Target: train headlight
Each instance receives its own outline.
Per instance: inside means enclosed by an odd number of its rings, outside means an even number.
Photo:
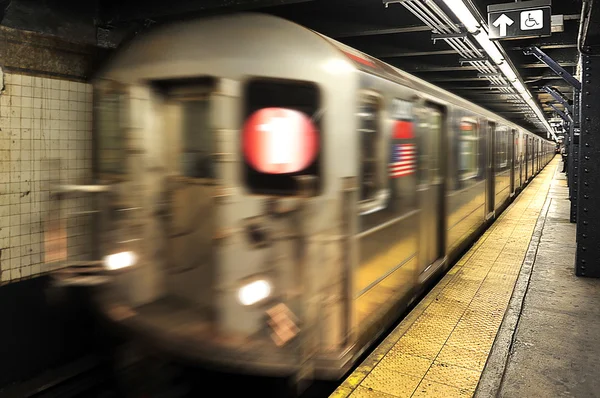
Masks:
[[[124,251],[126,252],[121,252],[109,255],[105,257],[104,262],[105,267],[109,270],[115,270],[124,268],[129,267],[135,264],[137,258],[134,252],[128,251]]]
[[[241,287],[238,292],[238,298],[241,304],[247,306],[255,304],[265,299],[270,296],[272,289],[271,285],[268,281],[264,280],[255,280]]]

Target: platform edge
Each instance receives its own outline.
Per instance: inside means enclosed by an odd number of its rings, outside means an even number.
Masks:
[[[512,349],[525,299],[533,269],[533,265],[536,257],[547,215],[552,200],[548,189],[542,209],[539,215],[517,280],[508,307],[476,388],[473,398],[486,398],[498,396],[502,387],[505,371]]]

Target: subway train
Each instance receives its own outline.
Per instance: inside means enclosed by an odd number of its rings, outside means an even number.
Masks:
[[[85,276],[97,276],[99,282],[88,287],[96,309],[117,330],[177,359],[252,375],[287,376],[307,371],[320,380],[339,379],[421,293],[480,235],[521,190],[554,157],[554,144],[479,106],[314,31],[273,16],[249,13],[178,22],[157,27],[120,48],[94,80],[95,183],[69,188],[93,195],[97,207],[93,230],[96,251]],[[57,279],[77,284],[74,271],[54,273]]]

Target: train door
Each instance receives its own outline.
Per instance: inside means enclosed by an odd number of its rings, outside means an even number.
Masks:
[[[161,218],[167,243],[165,256],[169,278],[174,278],[171,282],[179,284],[177,295],[184,299],[192,301],[206,308],[213,306],[214,297],[212,293],[215,274],[212,260],[216,218],[214,200],[216,189],[216,177],[212,158],[214,150],[214,135],[211,128],[214,108],[211,104],[213,86],[209,83],[196,85],[185,82],[175,81],[162,84],[159,91],[162,95],[161,118],[162,129],[165,133],[163,142],[167,149],[165,161],[169,174],[164,183],[164,197],[160,200],[164,208],[161,213]]]
[[[495,145],[496,127],[495,123],[488,122],[487,127],[487,146],[486,179],[487,182],[486,186],[487,190],[486,201],[486,219],[493,217],[495,196],[495,180],[494,176],[495,172],[494,170],[495,160]]]
[[[525,159],[524,163],[525,173],[525,181],[528,181],[530,173],[530,162],[531,152],[530,143],[530,139],[529,137],[525,135],[524,137],[525,153]]]
[[[515,161],[516,153],[515,146],[516,138],[516,134],[517,134],[516,130],[512,129],[509,138],[512,145],[507,145],[508,149],[511,152],[507,155],[509,156],[510,178],[510,196],[513,196],[515,189],[515,178],[516,178],[515,174],[516,160]]]
[[[538,173],[540,169],[540,151],[539,140],[536,139],[535,143],[536,149],[536,173]]]
[[[517,132],[517,137],[515,141],[515,150],[518,166],[518,173],[519,171],[518,180],[518,186],[520,189],[523,185],[523,163],[524,159],[523,159],[522,136],[522,132],[518,131]]]
[[[421,149],[424,170],[420,188],[423,200],[421,204],[422,214],[422,228],[421,235],[422,243],[421,250],[423,251],[421,264],[422,268],[422,274],[436,269],[444,255],[445,242],[444,207],[444,170],[442,166],[443,152],[443,115],[440,110],[432,107],[425,107],[422,116],[420,133],[421,137]]]
[[[538,171],[539,172],[539,150],[539,142],[536,138],[534,141],[535,149],[535,169],[536,175]]]
[[[535,161],[536,163],[537,154],[535,146],[535,139],[533,138],[531,139],[532,153],[532,168],[531,173],[532,177],[535,176],[536,172]]]

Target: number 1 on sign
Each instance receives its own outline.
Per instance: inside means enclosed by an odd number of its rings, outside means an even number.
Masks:
[[[262,125],[261,129],[267,136],[267,158],[269,163],[274,164],[290,164],[293,160],[293,150],[297,148],[298,143],[293,139],[298,137],[294,130],[297,126],[289,118],[275,117],[267,123]]]

